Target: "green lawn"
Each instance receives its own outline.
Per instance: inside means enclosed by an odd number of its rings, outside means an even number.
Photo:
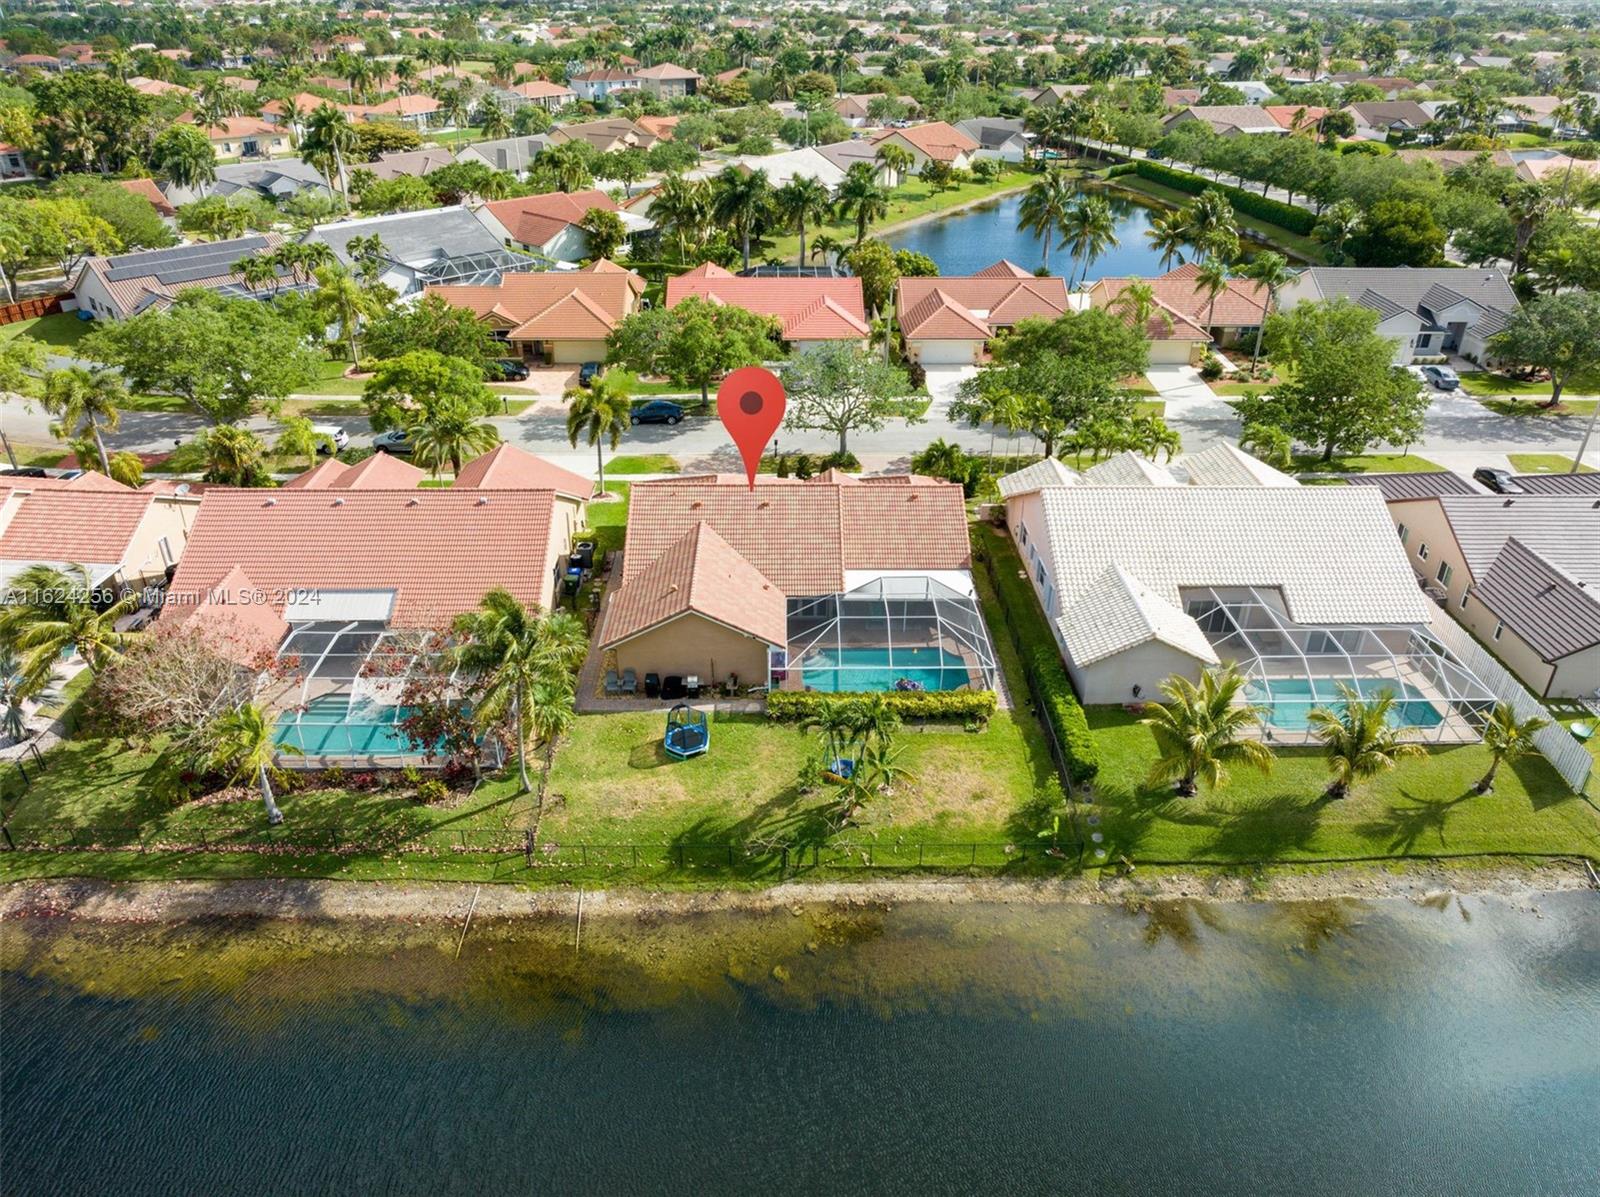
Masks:
[[[608,460],[605,465],[608,477],[614,474],[622,475],[664,473],[680,473],[680,466],[676,458],[666,454],[635,454],[633,455],[619,455]]]
[[[1296,233],[1256,217],[1236,212],[1236,222],[1241,230],[1253,232],[1294,255],[1315,264],[1326,263],[1326,248],[1314,238]],[[1182,208],[1196,197],[1153,181],[1129,173],[1109,180],[1109,185],[1135,192],[1173,208]]]
[[[60,313],[52,315],[33,318],[0,326],[0,341],[8,341],[19,338],[33,341],[42,346],[54,349],[72,349],[94,326],[94,322],[79,319],[75,313]]]
[[[1324,462],[1319,453],[1293,456],[1291,470],[1298,473],[1392,473],[1439,472],[1444,467],[1414,454],[1374,454],[1344,457],[1336,457],[1331,461]]]
[[[1522,474],[1561,474],[1572,472],[1573,458],[1559,454],[1547,453],[1512,453],[1507,456],[1514,470]],[[1581,465],[1578,472],[1587,473],[1596,472],[1592,466]]]
[[[1553,409],[1536,402],[1520,402],[1516,400],[1549,400],[1552,390],[1549,380],[1525,381],[1486,371],[1468,371],[1460,374],[1462,387],[1467,393],[1487,400],[1484,405],[1502,415],[1556,417],[1577,415],[1588,416],[1594,412],[1597,400],[1578,398],[1565,399]],[[1600,380],[1587,379],[1568,385],[1568,392],[1577,395],[1592,393],[1600,384]]]
[[[130,393],[126,399],[120,406],[122,411],[161,412],[187,413],[192,411],[188,403],[178,396],[146,393]]]
[[[1512,418],[1540,418],[1558,420],[1576,417],[1587,418],[1593,414],[1598,400],[1591,399],[1564,399],[1553,407],[1549,407],[1536,394],[1522,399],[1505,397],[1487,397],[1479,399],[1483,406],[1500,415]]]

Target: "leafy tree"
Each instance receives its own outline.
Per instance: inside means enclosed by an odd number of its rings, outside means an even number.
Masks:
[[[924,162],[919,173],[920,180],[928,185],[936,195],[952,187],[954,180],[954,171],[951,164],[930,158]]]
[[[274,798],[272,780],[282,774],[276,763],[279,754],[300,755],[300,750],[291,744],[277,744],[273,719],[260,705],[250,702],[229,710],[215,720],[205,735],[209,745],[206,761],[209,768],[227,773],[234,782],[253,780],[261,794],[269,825],[278,826],[285,819]]]
[[[888,310],[895,286],[901,276],[896,252],[882,240],[872,239],[860,243],[843,255],[843,261],[861,281],[865,303],[870,313],[881,313]]]
[[[437,196],[429,180],[412,175],[401,175],[391,179],[375,181],[360,189],[356,206],[363,213],[383,214],[397,212],[426,210],[438,206]]]
[[[104,602],[109,598],[92,587],[86,566],[74,563],[61,568],[43,564],[28,566],[11,579],[9,601],[0,610],[0,643],[15,650],[21,658],[19,694],[26,696],[38,695],[53,679],[56,667],[67,649],[76,650],[92,673],[102,669],[120,652],[126,637],[113,629],[117,620],[137,609],[141,598],[137,594]]]
[[[658,375],[666,372],[662,364],[666,349],[678,325],[679,317],[674,314],[676,309],[656,307],[637,310],[619,322],[608,336],[606,362],[624,366],[638,374]]]
[[[1419,744],[1405,742],[1390,720],[1396,699],[1393,691],[1385,690],[1371,698],[1365,698],[1352,687],[1340,684],[1341,699],[1336,707],[1316,707],[1307,714],[1308,725],[1315,738],[1322,744],[1333,779],[1325,795],[1332,799],[1343,799],[1361,781],[1393,769],[1403,759],[1426,755]]]
[[[47,173],[54,175],[69,170],[115,172],[126,166],[147,142],[145,136],[151,117],[151,99],[109,74],[93,71],[70,71],[34,77],[26,82],[38,112],[39,158]]]
[[[304,345],[300,328],[270,305],[249,299],[223,297],[208,291],[185,291],[165,310],[151,308],[125,321],[99,323],[80,343],[82,357],[119,367],[132,388],[179,396],[198,414],[215,424],[233,423],[274,405],[298,388],[309,385],[317,377],[318,356]]]
[[[420,148],[422,144],[422,135],[410,127],[387,121],[363,121],[354,126],[354,145],[347,158],[347,162],[365,162],[374,161],[384,154],[410,151]]]
[[[91,214],[109,225],[123,250],[164,248],[176,244],[177,238],[150,201],[115,182],[88,176],[72,175],[56,181],[49,190],[53,196],[68,197],[82,202]]]
[[[628,238],[627,228],[618,212],[600,207],[590,207],[578,223],[585,235],[589,257],[593,259],[613,258]]]
[[[1151,782],[1174,782],[1179,797],[1194,797],[1200,778],[1213,790],[1227,783],[1227,765],[1237,760],[1267,772],[1273,760],[1272,750],[1253,736],[1261,725],[1261,709],[1241,700],[1247,680],[1231,665],[1224,669],[1205,669],[1198,686],[1181,675],[1170,676],[1161,686],[1169,701],[1165,704],[1153,704],[1141,722],[1150,728],[1157,742],[1158,756],[1150,771]]]
[[[1519,720],[1513,706],[1507,702],[1499,702],[1493,709],[1483,731],[1483,741],[1491,756],[1490,768],[1474,787],[1479,794],[1492,792],[1497,772],[1502,764],[1515,761],[1535,750],[1534,735],[1550,725],[1549,719],[1539,716]]]
[[[838,453],[848,453],[848,434],[853,431],[879,431],[892,416],[904,414],[901,402],[910,392],[910,384],[905,372],[847,342],[832,342],[805,350],[790,361],[784,379],[788,400],[784,424],[789,429],[824,431],[838,436]]]
[[[602,168],[604,177],[623,183],[626,197],[631,199],[632,186],[642,180],[649,172],[650,167],[643,152],[635,149],[625,149],[605,155]]]
[[[281,421],[279,434],[274,446],[275,453],[285,457],[302,457],[306,459],[308,469],[315,466],[318,455],[325,447],[331,451],[332,445],[330,438],[316,432],[314,422],[307,416],[288,416]]]
[[[698,386],[704,404],[709,404],[709,385],[740,366],[755,365],[782,354],[777,344],[778,321],[738,307],[718,305],[692,295],[671,309],[674,320],[671,334],[661,350],[658,362],[661,371],[678,384]]]
[[[1329,258],[1335,265],[1342,264],[1346,256],[1346,247],[1362,229],[1364,220],[1361,209],[1352,199],[1342,199],[1325,210],[1314,228],[1314,235],[1328,246]]]
[[[151,168],[158,176],[186,189],[200,189],[203,193],[216,178],[216,154],[211,142],[201,130],[191,125],[174,124],[162,131],[151,145],[149,160]]]
[[[76,441],[86,438],[92,441],[97,455],[100,472],[110,477],[111,467],[101,431],[115,431],[120,423],[121,407],[127,398],[127,392],[117,374],[103,369],[91,371],[82,367],[74,366],[50,373],[45,380],[42,405],[57,419],[51,431],[61,439]]]
[[[414,304],[389,306],[367,322],[364,343],[369,355],[380,360],[400,357],[413,350],[430,350],[443,356],[458,358],[480,365],[505,355],[505,345],[468,309],[458,307],[437,295],[427,295]]]
[[[1387,198],[1369,209],[1361,226],[1349,243],[1352,256],[1360,266],[1434,266],[1442,263],[1446,236],[1437,223],[1432,209],[1423,202]]]
[[[1552,395],[1545,407],[1557,406],[1568,383],[1600,375],[1600,296],[1587,290],[1540,297],[1516,310],[1503,331],[1491,340],[1491,350],[1497,358],[1550,373]]]
[[[1320,447],[1325,462],[1339,454],[1359,454],[1379,442],[1408,443],[1419,436],[1429,400],[1416,379],[1392,363],[1396,342],[1377,333],[1378,313],[1343,299],[1306,303],[1268,318],[1265,336],[1271,361],[1291,373],[1291,381],[1277,384],[1270,395],[1247,395],[1234,405],[1246,425],[1261,423],[1277,427],[1301,442]]]
[[[613,451],[617,448],[623,433],[630,425],[632,408],[631,393],[637,380],[625,370],[610,370],[595,378],[590,386],[570,388],[565,397],[568,404],[566,424],[570,444],[575,448],[581,435],[596,451],[599,489],[604,494],[604,448],[608,442]]]
[[[363,399],[373,430],[378,431],[399,427],[412,427],[414,419],[423,418],[428,410],[447,403],[458,403],[474,416],[488,417],[500,406],[497,397],[484,383],[483,371],[478,364],[429,349],[414,349],[394,358],[377,362],[363,392]]]

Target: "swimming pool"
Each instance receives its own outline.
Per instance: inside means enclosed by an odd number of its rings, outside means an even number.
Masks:
[[[274,740],[278,745],[298,748],[305,756],[422,756],[397,725],[411,714],[411,708],[359,702],[353,705],[344,695],[325,695],[312,700],[303,711],[286,711],[279,717]]]
[[[851,648],[809,651],[800,662],[803,684],[808,689],[827,692],[892,691],[901,679],[918,684],[926,691],[954,690],[966,687],[971,683],[971,672],[961,655],[936,647],[909,647],[905,648]]]
[[[1417,689],[1392,680],[1377,678],[1294,678],[1271,681],[1270,689],[1262,682],[1253,680],[1247,685],[1245,693],[1247,700],[1266,709],[1265,722],[1282,730],[1304,731],[1309,727],[1308,714],[1319,705],[1337,708],[1342,696],[1339,688],[1342,683],[1367,698],[1374,698],[1386,691],[1395,694],[1397,701],[1391,709],[1390,722],[1394,727],[1434,728],[1443,722],[1445,713]]]

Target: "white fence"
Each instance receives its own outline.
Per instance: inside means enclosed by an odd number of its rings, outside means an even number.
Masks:
[[[1429,632],[1501,699],[1511,704],[1519,720],[1537,716],[1549,718],[1549,712],[1521,683],[1448,614],[1442,612],[1432,623]],[[1550,725],[1535,734],[1534,741],[1539,750],[1576,793],[1583,793],[1594,762],[1587,749],[1573,737],[1567,729],[1552,720]]]

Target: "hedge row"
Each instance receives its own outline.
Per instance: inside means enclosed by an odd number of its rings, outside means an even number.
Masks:
[[[1049,722],[1065,757],[1070,780],[1076,785],[1086,784],[1097,776],[1100,766],[1098,746],[1089,729],[1085,713],[1074,692],[1055,646],[1033,649],[1025,665],[1042,702],[1042,713]]]
[[[1135,162],[1124,162],[1112,166],[1105,171],[1105,178],[1114,178],[1132,173],[1136,173],[1137,168]]]
[[[991,691],[887,691],[882,696],[903,719],[975,720],[988,721],[996,710],[996,695]],[[771,691],[767,697],[767,716],[776,721],[797,721],[816,717],[828,701],[837,698],[852,698],[860,695],[805,691]]]
[[[1148,160],[1139,160],[1135,165],[1136,173],[1142,177],[1186,193],[1197,195],[1209,190],[1216,190],[1226,195],[1236,211],[1259,218],[1301,235],[1310,235],[1318,220],[1310,211],[1232,186],[1210,181],[1191,173],[1174,169]]]

